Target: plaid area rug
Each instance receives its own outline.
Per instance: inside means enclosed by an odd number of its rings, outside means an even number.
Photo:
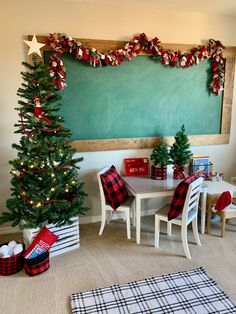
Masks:
[[[236,313],[236,306],[229,298],[226,294],[206,272],[202,267],[191,270],[179,272],[145,279],[124,284],[95,289],[90,291],[72,294],[71,299],[72,313],[87,313],[118,314],[158,313],[163,314],[176,313],[180,314],[184,313],[193,314],[218,313],[227,314],[232,313]]]

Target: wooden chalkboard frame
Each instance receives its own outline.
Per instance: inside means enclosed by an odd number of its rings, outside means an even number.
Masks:
[[[235,67],[236,47],[226,47],[223,55],[226,61],[225,74],[225,81],[222,108],[221,125],[220,134],[194,135],[188,136],[190,144],[193,146],[199,146],[223,144],[228,144],[230,137],[231,118],[233,99],[234,77]],[[146,137],[144,138],[128,138],[110,139],[88,140],[76,140],[72,142],[72,146],[78,151],[83,152],[114,150],[139,149],[153,148],[159,145],[160,141],[160,137]],[[90,39],[77,38],[85,46],[91,48],[96,48],[102,52],[113,49],[124,47],[125,41],[91,39]],[[198,46],[198,45],[162,43],[163,48],[166,49],[185,51],[189,51],[194,47]],[[174,140],[174,136],[165,136],[165,141],[169,146],[173,144]],[[47,38],[46,36],[37,36],[37,41],[41,43],[45,43]],[[41,52],[52,50],[50,46],[46,45],[41,49]],[[28,40],[32,40],[33,35],[28,35]],[[31,63],[32,60],[31,55],[29,58]],[[141,54],[145,55],[147,53],[143,52]],[[42,61],[40,57],[38,58]]]

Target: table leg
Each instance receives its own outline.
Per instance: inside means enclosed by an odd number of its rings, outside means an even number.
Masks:
[[[211,211],[211,207],[212,203],[211,198],[212,197],[208,196],[207,205],[207,233],[210,234],[211,228],[211,216],[212,212]]]
[[[136,243],[139,244],[140,244],[141,225],[141,200],[137,195],[136,197],[136,202],[135,200],[136,210]]]
[[[203,234],[205,233],[205,229],[206,213],[206,205],[207,191],[205,188],[201,194],[201,233]]]
[[[224,214],[220,217],[222,218],[221,227],[221,236],[223,239],[225,232],[226,218]]]

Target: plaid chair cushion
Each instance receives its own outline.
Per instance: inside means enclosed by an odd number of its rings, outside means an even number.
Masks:
[[[106,200],[109,205],[115,210],[128,198],[128,194],[123,181],[119,174],[114,166],[111,166],[109,170],[108,170],[104,173],[100,175],[103,188]]]
[[[20,271],[23,267],[23,251],[16,255],[8,257],[9,258],[0,258],[0,275],[5,276],[11,275],[16,273]],[[5,244],[7,244],[6,242]],[[1,245],[3,245],[2,243]]]
[[[170,208],[168,214],[168,220],[171,220],[175,218],[181,214],[182,213],[184,204],[188,189],[190,183],[191,183],[197,179],[202,173],[203,172],[198,172],[188,177],[179,183],[175,190],[174,194],[172,198]]]
[[[28,259],[24,258],[24,268],[26,273],[30,276],[34,276],[40,274],[44,272],[50,267],[49,258],[49,252],[47,251],[34,258],[30,259]]]

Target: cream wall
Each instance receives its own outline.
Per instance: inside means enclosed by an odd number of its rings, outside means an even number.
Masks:
[[[144,32],[151,37],[157,36],[162,42],[202,44],[204,40],[212,38],[221,40],[224,45],[236,46],[235,30],[236,26],[236,19],[231,17],[172,11],[159,11],[158,1],[150,2],[138,1],[136,6],[132,5],[127,1],[120,1],[121,5],[99,5],[99,0],[89,4],[78,1],[46,1],[8,0],[1,3],[0,21],[1,43],[0,58],[1,62],[0,91],[0,174],[1,181],[0,186],[0,211],[5,210],[5,200],[10,194],[10,179],[8,161],[16,157],[16,152],[11,149],[11,144],[18,139],[14,134],[14,124],[17,120],[17,115],[14,109],[17,104],[16,92],[21,83],[20,71],[22,71],[21,61],[26,60],[27,48],[23,42],[24,36],[28,34],[47,35],[51,32],[63,32],[75,37],[105,39],[128,40],[135,34]],[[94,216],[95,221],[100,213],[97,191],[95,172],[107,164],[114,164],[120,170],[123,157],[138,156],[142,157],[150,155],[150,150],[128,150],[121,151],[82,153],[84,161],[81,165],[80,175],[85,184],[88,195],[87,204],[90,208],[87,217]],[[236,91],[234,87],[234,100],[230,144],[226,145],[199,147],[193,147],[192,152],[210,155],[215,169],[224,172],[227,179],[236,174]]]

